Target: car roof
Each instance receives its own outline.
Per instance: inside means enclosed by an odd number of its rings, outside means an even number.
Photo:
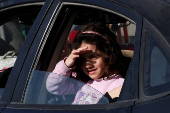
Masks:
[[[40,2],[45,2],[45,0],[0,0],[0,9],[11,6],[19,5],[29,3],[35,2],[33,3]]]
[[[160,31],[163,36],[167,38],[170,37],[169,29],[170,23],[170,0],[114,0],[117,2],[121,4],[123,4],[128,7],[135,11],[141,15],[145,18]],[[109,1],[114,1],[112,0],[111,0]]]
[[[165,38],[169,38],[170,36],[169,30],[170,22],[170,0],[110,0],[109,1],[116,2],[125,6],[141,15],[151,23],[157,30],[161,32],[161,33]],[[11,6],[28,3],[45,2],[45,0],[0,0],[0,9]],[[62,1],[67,2],[81,2],[85,1],[87,2],[91,0],[82,0],[76,1],[78,0],[61,0],[62,3]],[[101,1],[108,1],[108,0],[98,0],[99,4],[100,2]],[[102,6],[102,2],[101,3]]]
[[[168,39],[169,43],[170,41],[170,35],[169,31],[170,21],[170,0],[100,0],[96,1],[102,6],[103,6],[102,4],[106,2],[104,1],[109,1],[117,3],[130,9],[131,10],[132,10],[140,15],[155,27],[161,34],[164,38]],[[92,0],[60,0],[62,2],[69,2],[90,3],[94,3],[90,1]],[[109,3],[106,5],[110,5]]]

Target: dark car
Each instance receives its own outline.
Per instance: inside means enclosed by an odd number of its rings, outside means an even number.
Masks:
[[[25,36],[25,39],[18,39],[22,44],[17,48],[18,44],[13,44],[11,41],[2,43],[8,46],[8,50],[6,50],[0,46],[0,52],[4,59],[12,58],[16,58],[15,64],[10,67],[11,70],[4,68],[1,72],[2,76],[0,79],[3,83],[0,89],[1,93],[0,106],[1,113],[19,113],[23,112],[40,113],[57,113],[61,112],[66,113],[88,113],[86,112],[93,113],[170,113],[169,103],[170,105],[170,87],[169,89],[170,81],[170,35],[169,31],[170,21],[170,0],[101,0],[46,0],[46,2],[33,0],[18,0],[18,2],[11,0],[4,0],[0,6],[0,15],[3,15],[0,22],[3,26],[9,19],[10,23],[14,17],[17,17],[18,22],[30,25],[31,29],[27,30],[19,27],[21,31],[21,34],[16,36],[17,38]],[[97,104],[83,105],[71,105],[75,95],[55,95],[50,93],[46,88],[46,80],[49,74],[53,74],[52,72],[57,62],[69,55],[70,51],[69,47],[72,40],[77,32],[77,30],[89,22],[100,22],[109,27],[112,32],[116,33],[118,42],[122,50],[123,55],[129,60],[129,66],[120,95],[117,101],[109,104],[104,96],[102,102]],[[7,35],[13,36],[13,32],[8,32]],[[77,82],[73,80],[73,87]],[[13,51],[14,55],[12,55],[9,51]],[[13,27],[13,23],[9,28]],[[9,54],[4,56],[8,52]]]

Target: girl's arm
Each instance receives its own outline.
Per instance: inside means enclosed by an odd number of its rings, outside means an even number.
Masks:
[[[74,83],[71,78],[61,75],[53,73],[51,73],[48,77],[46,83],[46,87],[49,92],[56,95],[65,95],[72,94],[76,94],[76,93],[78,89],[76,85]]]
[[[53,94],[60,95],[65,95],[69,93],[69,94],[71,93],[75,93],[75,92],[70,85],[71,84],[68,77],[70,76],[72,69],[67,67],[64,62],[64,60],[63,60],[58,63],[57,64],[55,68],[52,73],[48,76],[46,83],[46,87],[49,92]]]
[[[56,64],[58,65],[55,66],[55,68],[52,73],[54,73],[67,76],[69,77],[72,70],[72,68],[68,68],[65,63],[65,61],[66,57],[64,60],[62,60]]]
[[[109,88],[112,90],[110,90],[107,92],[106,92],[105,96],[108,98],[110,103],[115,102],[116,102],[120,94],[124,81],[124,79],[122,78],[117,79],[114,83],[113,81],[113,84],[110,85],[113,86]]]
[[[108,93],[112,99],[118,97],[119,97],[122,87],[122,85],[118,87],[108,92]]]
[[[103,95],[108,98],[110,104],[111,103],[116,102],[118,99],[121,91],[122,85],[108,92],[105,93],[107,94]]]
[[[63,77],[61,78],[63,79],[59,79],[62,77],[59,76],[58,75],[64,75],[68,77],[69,77],[72,71],[72,68],[68,68],[71,67],[74,65],[76,58],[78,58],[80,54],[82,54],[90,51],[92,51],[87,48],[89,47],[84,47],[86,48],[78,48],[77,50],[73,49],[71,53],[67,58],[63,60],[58,63],[57,64],[54,70],[53,69],[53,73],[48,76],[46,83],[46,87],[49,92],[53,94],[67,94],[69,92],[73,92],[74,94],[75,90],[72,90],[72,88],[75,89],[77,88],[70,86],[69,79],[65,78],[67,77]],[[76,74],[75,72],[73,76],[76,76]],[[54,74],[59,74],[57,75],[56,75]]]

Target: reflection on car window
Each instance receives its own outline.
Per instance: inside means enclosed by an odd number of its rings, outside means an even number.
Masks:
[[[168,70],[170,69],[170,65],[168,61],[167,61],[165,57],[162,53],[158,47],[153,47],[153,49],[151,55],[151,68],[150,77],[150,81],[151,87],[153,87],[164,84],[169,81],[170,81],[170,72]]]
[[[25,40],[28,33],[32,25],[32,24],[27,25],[18,18],[15,18],[11,20],[0,26],[0,84],[0,99],[2,95],[2,94],[8,79],[8,77],[17,58],[18,52],[19,52],[22,45]]]
[[[163,47],[160,45],[158,41],[154,38],[152,34],[148,32],[147,35],[146,44],[145,61],[145,80],[144,84],[145,92],[147,95],[154,95],[156,94],[165,92],[169,90],[170,78],[170,73],[169,68],[170,70],[170,64],[168,59],[169,59],[167,54]]]
[[[22,103],[29,104],[46,104],[65,105],[70,105],[74,104],[78,105],[87,104],[100,104],[109,103],[108,99],[101,94],[100,92],[93,88],[87,85],[82,82],[76,80],[63,75],[41,71],[34,70],[31,76],[30,82],[29,82],[25,96],[24,102]],[[55,86],[52,86],[50,85],[54,83],[55,81]]]

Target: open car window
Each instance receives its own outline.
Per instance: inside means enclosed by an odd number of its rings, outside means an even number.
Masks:
[[[68,21],[70,21],[63,32],[61,37],[63,38],[61,44],[58,44],[63,48],[60,50],[56,49],[54,53],[53,54],[51,61],[47,61],[49,62],[47,63],[51,62],[50,63],[47,70],[48,72],[52,72],[57,62],[63,59],[69,55],[71,51],[70,50],[70,44],[74,39],[75,36],[79,29],[80,29],[88,23],[91,22],[91,23],[100,22],[105,24],[117,37],[117,41],[119,44],[122,50],[122,54],[126,57],[129,63],[130,64],[132,57],[133,59],[134,50],[135,36],[136,28],[136,24],[132,21],[119,16],[114,14],[102,11],[100,11],[92,9],[88,9],[86,12],[86,10],[76,11],[73,13],[72,18]],[[57,56],[57,54],[60,54],[60,56]],[[70,12],[72,12],[71,10]],[[109,16],[109,20],[108,18]],[[65,36],[65,40],[64,38]],[[72,20],[73,19],[75,20]]]
[[[124,21],[124,23],[107,24],[105,24],[111,31],[117,35],[117,40],[120,45],[120,46],[122,50],[122,54],[126,57],[133,58],[134,45],[135,33],[136,25],[128,21]],[[79,29],[84,28],[82,27],[86,25],[78,25],[74,24],[71,29],[68,36],[67,40],[64,45],[62,52],[60,56],[60,60],[61,60],[66,57],[70,54],[69,46],[72,41],[73,41],[75,36],[77,33]]]
[[[47,29],[48,33],[50,31],[48,38],[47,37],[43,40],[41,41],[45,41],[39,46],[42,46],[38,49],[37,54],[38,54],[32,67],[31,73],[28,80],[27,84],[26,91],[23,95],[23,100],[22,102],[26,104],[64,104],[65,103],[62,99],[62,102],[58,101],[59,103],[56,102],[59,98],[66,98],[62,96],[64,95],[59,95],[55,93],[50,92],[46,86],[48,76],[54,73],[52,73],[57,63],[61,60],[62,60],[70,54],[70,44],[74,38],[78,30],[88,23],[91,22],[100,22],[105,24],[111,31],[117,35],[117,40],[122,50],[122,54],[127,58],[127,62],[129,66],[130,65],[133,58],[134,51],[135,45],[135,40],[136,24],[134,21],[119,14],[105,11],[96,8],[87,7],[81,6],[83,7],[68,5],[63,5],[56,19],[53,20],[53,25],[49,31]],[[73,104],[73,100],[74,100],[76,96],[74,95],[71,102],[70,104]],[[41,78],[41,82],[39,82],[37,86],[36,81],[40,80],[38,79]],[[34,74],[35,72],[42,73],[42,76],[40,77],[41,74]],[[34,99],[33,95],[35,94],[37,95]],[[45,98],[41,101],[39,97],[43,98]],[[105,98],[107,101],[107,98],[103,97],[105,101]],[[63,87],[64,85],[63,86],[59,86],[59,87]],[[34,88],[36,88],[37,87],[36,91]],[[53,74],[57,76],[59,75]],[[53,99],[55,102],[53,103]],[[68,77],[65,78],[69,79]],[[84,86],[86,86],[85,83]],[[62,24],[61,22],[62,19]]]

